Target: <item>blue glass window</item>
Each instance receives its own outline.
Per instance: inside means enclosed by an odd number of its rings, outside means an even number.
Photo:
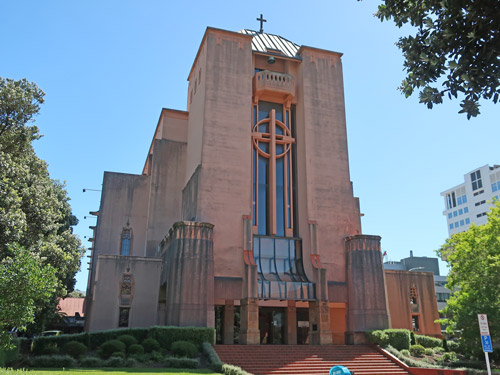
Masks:
[[[451,219],[452,217],[452,213],[448,213],[448,218]]]
[[[465,221],[466,224],[470,224],[470,219],[468,218],[466,218]]]
[[[127,227],[123,228],[121,236],[120,255],[124,256],[128,256],[130,255],[131,247],[132,233],[132,229],[128,227],[128,224]]]
[[[460,205],[462,204],[462,197],[458,197],[457,200],[457,204]]]
[[[314,284],[309,281],[305,274],[302,257],[301,240],[294,238],[282,238],[258,236],[254,236],[253,242],[254,256],[258,271],[258,298],[272,299],[311,300],[315,299]]]
[[[469,212],[468,207],[464,207],[464,213],[468,213]]]
[[[459,209],[459,215],[462,215],[463,213],[463,209]]]
[[[460,220],[460,226],[464,226],[465,224],[464,220]]]
[[[462,197],[462,202],[463,204],[467,203],[467,197],[468,196],[464,195]]]
[[[457,222],[454,223],[454,227],[457,228],[458,228],[459,224],[458,220]]]
[[[454,217],[458,216],[457,215],[457,211],[454,211],[453,214]]]
[[[451,231],[453,228],[453,223],[452,223],[450,224],[449,225]]]

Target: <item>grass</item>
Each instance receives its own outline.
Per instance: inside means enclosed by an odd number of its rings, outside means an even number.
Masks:
[[[201,374],[210,375],[221,375],[208,370],[197,370],[175,369],[166,368],[162,369],[146,368],[131,368],[117,369],[113,368],[97,369],[54,369],[32,370],[19,369],[21,370],[4,369],[0,368],[0,375],[72,375],[93,374],[122,375],[141,374],[145,375],[150,374],[155,374],[170,375],[168,374],[183,375]]]

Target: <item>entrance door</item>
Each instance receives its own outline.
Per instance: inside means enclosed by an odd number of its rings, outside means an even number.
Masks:
[[[285,330],[285,308],[274,308],[260,307],[259,310],[259,320],[260,340],[260,344],[284,344]]]
[[[309,322],[309,312],[307,308],[296,308],[297,320],[297,344],[302,345],[308,344]]]

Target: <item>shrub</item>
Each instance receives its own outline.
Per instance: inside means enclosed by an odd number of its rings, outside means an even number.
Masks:
[[[68,355],[44,355],[36,357],[32,358],[30,362],[32,367],[46,368],[60,368],[64,367],[67,368],[71,368],[76,367],[76,360],[72,357]]]
[[[192,358],[195,357],[198,351],[196,347],[192,342],[184,341],[180,340],[182,341],[178,341],[174,342],[171,346],[171,349],[174,354],[179,356],[183,356]]]
[[[115,352],[111,354],[111,357],[120,358],[125,359],[126,357],[125,353],[121,352]]]
[[[410,351],[408,349],[404,349],[399,352],[404,356],[405,356],[409,357],[410,355]]]
[[[88,368],[91,367],[103,367],[103,360],[97,357],[84,357],[79,360],[79,366],[82,367]]]
[[[137,339],[133,336],[128,334],[126,334],[118,337],[118,340],[124,343],[128,349],[131,345],[137,344],[138,343]]]
[[[434,350],[431,348],[425,348],[425,355],[429,356],[433,356],[434,354]]]
[[[125,344],[121,341],[114,339],[116,340],[111,340],[107,341],[101,345],[98,351],[101,358],[106,359],[110,357],[113,353],[120,352],[124,353],[126,349],[126,348]]]
[[[0,367],[4,367],[18,361],[21,358],[20,349],[21,344],[19,339],[15,339],[12,341],[13,347],[10,349],[0,349]]]
[[[222,369],[222,373],[225,375],[247,375],[248,373],[239,367],[235,366],[232,365],[224,364]]]
[[[423,356],[425,352],[425,348],[421,345],[412,345],[409,350],[411,355],[417,357],[421,357]]]
[[[174,368],[190,368],[194,369],[199,367],[199,360],[197,359],[185,358],[167,357],[163,359],[163,364],[165,367]]]
[[[390,345],[399,350],[406,349],[410,349],[410,331],[405,329],[388,329],[384,331],[387,334],[389,343]]]
[[[138,367],[138,361],[136,359],[132,358],[129,358],[125,360],[124,366],[127,367]]]
[[[425,348],[431,348],[441,346],[442,342],[442,340],[438,338],[422,335],[416,335],[416,344],[423,346]]]
[[[172,327],[156,326],[149,329],[149,337],[157,340],[162,348],[170,349],[172,343],[176,341],[188,341],[198,346],[200,346],[203,342],[207,342],[211,343],[214,342],[214,328],[194,327]]]
[[[79,357],[87,352],[87,347],[83,344],[80,342],[75,341],[71,341],[66,343],[61,347],[61,350],[62,354],[66,354],[71,356],[74,358],[78,359]]]
[[[445,362],[452,362],[457,360],[456,353],[454,352],[445,352],[442,357],[442,361]]]
[[[206,357],[207,357],[208,361],[209,368],[215,372],[221,373],[223,364],[213,347],[210,343],[206,342],[205,341],[202,345],[202,350]]]
[[[143,340],[141,344],[143,347],[145,352],[148,353],[159,350],[160,349],[160,345],[158,341],[152,338],[146,338],[148,339]]]
[[[447,342],[449,350],[450,351],[455,351],[453,352],[459,351],[459,343],[453,341],[449,341]]]
[[[125,367],[125,363],[126,363],[125,359],[121,357],[112,355],[108,360],[103,361],[103,366],[106,367],[116,367],[114,368],[121,367]]]
[[[410,333],[410,345],[415,345],[417,344],[415,336],[415,334],[412,330]]]
[[[382,330],[377,330],[373,331],[370,331],[366,333],[367,338],[370,343],[381,346],[382,347],[386,347],[389,343],[389,338],[387,334]]]
[[[433,350],[435,354],[440,354],[444,352],[446,350],[442,347],[434,347]]]
[[[129,356],[130,355],[139,355],[144,354],[144,350],[145,351],[143,346],[138,344],[132,344],[128,349]]]
[[[447,340],[448,339],[444,338],[442,340],[442,347],[445,349],[443,350],[447,352],[449,351],[448,342],[447,344]]]

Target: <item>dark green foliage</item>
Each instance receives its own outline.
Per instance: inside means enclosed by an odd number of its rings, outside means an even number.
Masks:
[[[442,342],[442,346],[445,352],[449,352],[450,350],[448,344],[448,342],[446,338],[443,338]]]
[[[125,353],[118,351],[113,353],[112,352],[111,357],[115,357],[125,359],[126,357]]]
[[[442,344],[442,340],[441,339],[429,336],[421,335],[416,335],[416,344],[421,345],[425,348],[433,348],[441,345]]]
[[[214,342],[214,328],[190,327],[170,327],[156,326],[150,328],[149,337],[156,339],[160,344],[161,348],[170,349],[171,344],[176,341],[188,341],[193,343],[198,346],[205,342]]]
[[[117,356],[113,355],[102,363],[103,367],[111,367],[116,368],[125,367],[126,360],[120,356]]]
[[[461,368],[463,367],[471,369],[476,369],[481,370],[486,369],[486,364],[487,363],[476,360],[459,360],[447,363],[447,366],[455,368]]]
[[[124,366],[128,368],[134,367],[138,367],[139,364],[137,360],[133,358],[129,358],[125,360]]]
[[[387,334],[389,343],[391,345],[395,348],[399,350],[406,349],[410,349],[410,331],[405,329],[388,329],[384,331]]]
[[[207,342],[203,342],[205,343],[202,343],[202,350],[203,354],[207,357],[208,361],[208,365],[210,369],[216,372],[221,373],[222,371],[223,362],[222,362],[211,344]]]
[[[149,364],[153,363],[162,362],[164,357],[160,352],[154,351],[154,352],[143,354],[132,355],[131,357],[140,362],[145,364]]]
[[[188,368],[195,369],[199,367],[199,359],[185,358],[167,357],[163,359],[163,363],[164,367],[171,368]]]
[[[12,346],[10,349],[0,348],[0,367],[3,367],[8,366],[14,362],[18,361],[20,358],[20,349],[21,345],[20,343],[21,339],[14,339],[12,342]]]
[[[101,345],[98,351],[101,358],[106,359],[110,357],[113,354],[117,352],[125,353],[126,349],[126,345],[122,342],[116,339],[111,340],[107,341]]]
[[[404,356],[408,356],[409,357],[410,355],[410,351],[408,349],[404,349],[399,352]]]
[[[89,347],[92,351],[98,348],[105,342],[113,339],[117,339],[123,335],[129,335],[134,336],[137,340],[137,342],[141,342],[148,336],[149,328],[132,328],[130,329],[118,329],[102,331],[94,332],[89,333]]]
[[[76,367],[76,360],[72,357],[68,355],[43,355],[41,356],[37,356],[31,359],[30,362],[31,367],[42,368],[72,368]]]
[[[378,345],[382,347],[386,347],[389,343],[389,338],[385,331],[381,330],[376,330],[374,331],[370,331],[366,332],[366,336],[369,342],[373,344]]]
[[[397,45],[402,51],[405,59],[403,66],[407,73],[400,89],[408,98],[415,90],[419,90],[420,102],[426,104],[429,109],[435,104],[442,103],[444,97],[451,99],[460,97],[462,110],[458,113],[466,113],[468,119],[479,114],[479,99],[490,100],[497,104],[500,92],[500,61],[497,56],[500,49],[500,20],[497,0],[476,1],[384,0],[384,4],[379,6],[376,16],[381,20],[393,19],[397,26],[412,25],[414,35],[400,38]]]
[[[97,357],[84,357],[79,360],[79,366],[82,367],[88,368],[90,367],[94,367],[98,368],[99,367],[103,367],[103,360]]]
[[[122,341],[126,346],[127,348],[134,344],[136,344],[138,343],[137,339],[133,336],[128,334],[126,334],[118,337],[118,340]]]
[[[415,334],[412,330],[410,333],[410,345],[415,345],[417,344],[415,336]]]
[[[421,345],[412,345],[409,350],[411,355],[415,357],[421,357],[423,356],[425,352],[425,348]]]
[[[87,352],[87,347],[83,344],[79,342],[75,341],[70,341],[63,345],[60,350],[62,354],[65,354],[70,355],[74,358],[78,359],[81,356]]]
[[[460,344],[456,342],[452,341],[448,341],[447,346],[448,344],[448,351],[460,352]]]
[[[144,354],[144,350],[145,351],[143,346],[138,344],[133,344],[129,346],[128,350],[128,354],[131,355],[140,355]]]
[[[43,346],[39,344],[34,346],[33,350],[33,354],[38,355],[52,355],[57,354],[59,353],[59,349],[57,344],[53,342],[47,342],[49,343],[44,343],[44,345]]]
[[[231,365],[225,364],[224,363],[222,370],[222,374],[227,375],[248,375],[248,373],[239,367]]]
[[[191,342],[180,340],[182,341],[177,341],[171,344],[171,350],[175,355],[183,357],[188,357],[192,358],[196,356],[198,352],[196,345],[195,345]]]
[[[433,349],[434,353],[439,354],[443,353],[446,350],[442,347],[441,346],[437,347],[434,347]]]
[[[146,338],[148,339],[144,339],[141,344],[143,347],[145,352],[148,353],[159,350],[160,349],[160,345],[158,341],[152,338]]]
[[[452,362],[457,360],[456,353],[454,352],[445,352],[442,357],[443,362]]]

